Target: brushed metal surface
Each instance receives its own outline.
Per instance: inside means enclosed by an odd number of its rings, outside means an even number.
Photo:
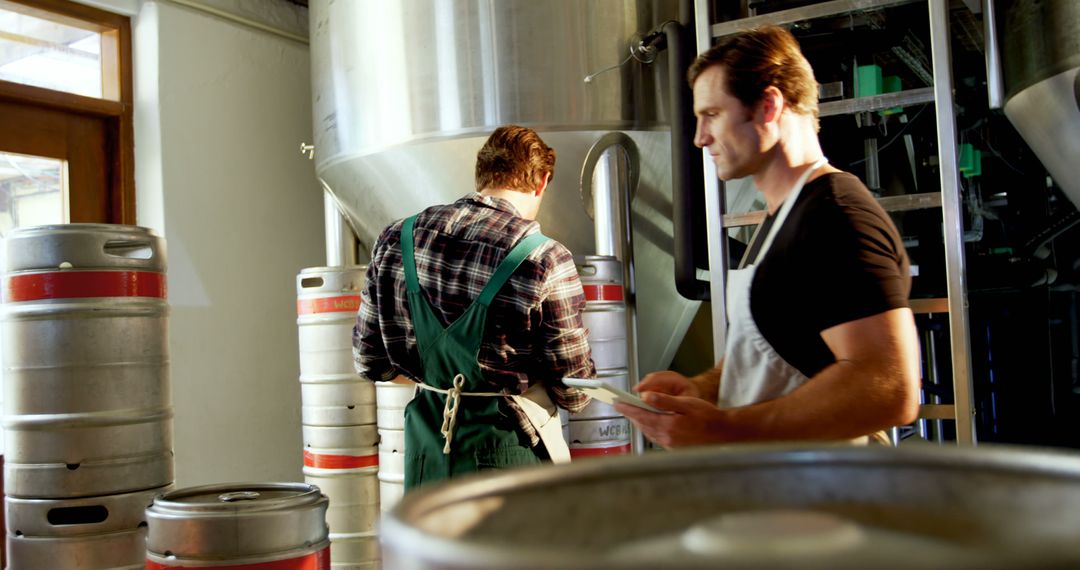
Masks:
[[[316,486],[298,483],[235,483],[181,489],[157,498],[146,511],[148,526],[146,545],[148,560],[175,565],[204,562],[241,564],[295,558],[319,551],[328,546],[328,534],[325,518],[328,501]]]
[[[466,480],[410,493],[382,520],[383,558],[387,567],[420,569],[659,568],[871,568],[903,566],[925,568],[1035,567],[1072,567],[1080,563],[1080,547],[1074,532],[1080,525],[1080,455],[1072,452],[986,446],[980,448],[811,446],[774,445],[701,448],[521,470]],[[791,516],[816,518],[834,528],[854,529],[856,541],[826,541],[821,527],[770,524],[755,529],[754,521],[774,523]]]
[[[640,174],[632,205],[638,297],[647,300],[637,311],[641,332],[639,358],[643,372],[667,368],[699,305],[679,297],[673,283],[670,149],[665,97],[666,63],[663,58],[648,66],[633,60],[586,83],[585,76],[625,60],[633,38],[676,16],[677,4],[635,0],[555,0],[538,3],[527,0],[441,2],[419,0],[385,3],[315,1],[311,3],[311,49],[317,175],[336,198],[367,252],[384,227],[431,205],[451,202],[474,190],[473,171],[476,153],[492,129],[513,122],[534,128],[557,153],[555,173],[538,219],[545,234],[565,244],[574,254],[596,254],[593,224],[582,201],[579,175],[592,145],[611,130],[624,130],[637,146]]]
[[[1014,0],[1005,4],[1001,55],[1006,102],[1004,107],[1006,115],[1073,203],[1080,207],[1080,115],[1080,3],[1069,0]]]

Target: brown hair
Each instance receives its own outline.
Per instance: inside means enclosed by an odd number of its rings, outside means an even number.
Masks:
[[[547,173],[554,173],[555,151],[543,142],[534,130],[512,124],[498,128],[492,133],[478,153],[475,170],[476,190],[488,188],[504,188],[527,192],[533,191]]]
[[[734,35],[725,39],[699,56],[688,70],[688,80],[692,86],[704,71],[713,66],[722,66],[726,74],[726,90],[747,107],[752,107],[760,101],[766,88],[772,86],[777,88],[783,96],[785,102],[794,112],[813,116],[815,128],[818,129],[818,84],[809,63],[802,53],[796,38],[785,29],[775,26],[765,26]]]

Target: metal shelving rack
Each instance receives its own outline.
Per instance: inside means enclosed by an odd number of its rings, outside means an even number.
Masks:
[[[911,307],[915,313],[948,313],[950,337],[954,404],[923,404],[920,410],[920,419],[955,421],[957,445],[975,445],[974,413],[963,236],[963,227],[950,49],[948,0],[835,0],[712,25],[709,0],[695,0],[696,20],[695,30],[699,54],[709,48],[717,38],[762,25],[788,25],[807,20],[920,2],[927,3],[930,26],[933,87],[820,104],[820,116],[847,114],[921,103],[933,103],[936,109],[940,192],[879,199],[886,210],[894,211],[940,207],[943,213],[947,298],[912,300]],[[724,236],[729,228],[760,223],[763,211],[725,216],[722,189],[711,160],[704,160],[709,257],[713,315],[714,355],[718,361],[723,355],[727,317],[723,299],[728,255]],[[924,386],[933,379],[924,378]]]

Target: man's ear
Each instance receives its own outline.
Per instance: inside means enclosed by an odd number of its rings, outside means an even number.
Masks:
[[[785,102],[782,94],[779,89],[774,86],[769,86],[764,91],[758,105],[762,120],[766,123],[775,122],[779,121],[780,117],[785,106]]]
[[[550,173],[546,173],[540,183],[538,184],[534,193],[535,196],[540,197],[546,189],[550,181],[552,173],[548,172]]]

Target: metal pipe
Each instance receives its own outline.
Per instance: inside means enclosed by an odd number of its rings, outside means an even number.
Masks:
[[[329,267],[357,265],[357,257],[358,241],[338,207],[336,200],[329,190],[324,190],[324,210],[325,232],[327,259],[326,264]]]
[[[591,195],[593,210],[595,237],[598,255],[612,255],[621,261],[623,272],[623,283],[626,320],[627,350],[627,372],[629,378],[636,381],[639,377],[636,299],[636,273],[633,242],[632,199],[637,186],[639,157],[635,143],[626,134],[615,132],[601,137],[588,152],[583,167],[581,182],[583,196]],[[631,426],[631,444],[633,454],[642,454],[645,449],[645,437],[636,426]]]
[[[688,57],[694,52],[688,48],[688,37],[681,22],[669,21],[661,26],[668,52],[669,93],[671,104],[672,187],[673,210],[675,281],[677,291],[685,298],[693,300],[706,300],[710,298],[709,282],[697,280],[697,258],[695,249],[696,219],[703,211],[704,194],[697,174],[702,170],[702,154],[693,147],[693,134],[695,130],[695,119],[689,102],[693,100],[690,88],[682,74],[690,64]]]
[[[617,225],[620,212],[616,210],[616,202],[618,198],[617,181],[613,179],[613,173],[619,172],[614,147],[608,147],[600,156],[596,162],[592,175],[593,190],[592,195],[596,254],[613,256],[619,259],[620,255],[618,244],[621,234],[620,229]]]
[[[1004,86],[1002,74],[1000,45],[998,39],[996,20],[995,0],[983,0],[983,13],[986,71],[989,109],[1001,109],[1004,104]]]

